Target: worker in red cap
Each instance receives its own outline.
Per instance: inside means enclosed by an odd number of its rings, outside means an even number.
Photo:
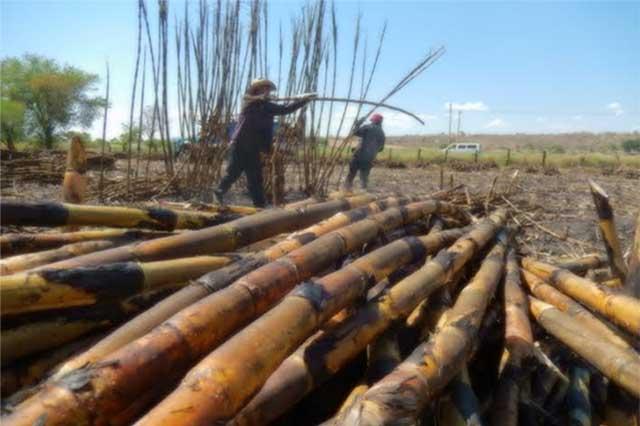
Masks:
[[[291,113],[301,108],[314,98],[316,94],[308,94],[300,97],[300,99],[285,105],[278,104],[270,100],[270,94],[277,88],[272,81],[265,79],[257,79],[252,81],[244,97],[241,113],[236,127],[231,139],[231,153],[226,172],[214,194],[219,203],[223,205],[223,197],[230,187],[243,173],[246,175],[248,187],[253,203],[257,207],[264,207],[266,203],[263,185],[262,167],[260,154],[270,152],[273,138],[274,117]]]
[[[382,128],[383,115],[378,114],[373,114],[370,118],[370,124],[362,125],[365,118],[356,121],[357,129],[353,135],[360,137],[360,142],[358,146],[354,151],[353,157],[349,165],[349,172],[346,181],[346,189],[350,191],[353,185],[353,181],[357,173],[359,172],[361,187],[366,191],[368,184],[368,177],[374,161],[378,153],[383,150],[385,142],[385,134]]]

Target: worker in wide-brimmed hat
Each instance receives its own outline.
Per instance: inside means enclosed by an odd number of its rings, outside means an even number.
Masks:
[[[244,173],[247,177],[248,187],[253,203],[257,207],[265,207],[265,199],[263,186],[262,167],[260,159],[260,153],[268,153],[271,149],[273,136],[274,116],[292,113],[305,105],[316,96],[314,95],[307,95],[289,104],[283,105],[270,101],[269,96],[272,91],[276,90],[276,86],[272,81],[265,79],[257,79],[252,81],[244,97],[242,109],[237,125],[231,139],[232,143],[231,156],[224,176],[214,194],[218,202],[222,205],[224,195],[235,181]]]
[[[349,165],[349,172],[346,181],[346,189],[351,191],[355,175],[359,172],[361,187],[366,190],[368,185],[368,177],[374,161],[378,153],[383,150],[385,142],[385,134],[382,128],[383,115],[377,114],[373,114],[370,118],[370,124],[362,125],[364,118],[356,122],[356,130],[353,135],[360,137],[360,142],[358,146],[354,151],[353,157]]]

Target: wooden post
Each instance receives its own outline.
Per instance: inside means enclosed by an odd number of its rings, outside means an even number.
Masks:
[[[417,154],[417,164],[420,165],[421,165],[421,148],[419,148]]]
[[[449,186],[451,188],[455,187],[454,186],[454,177],[453,172],[451,175],[450,173]]]
[[[506,166],[509,166],[511,161],[511,149],[507,149]]]
[[[440,181],[439,186],[440,190],[443,190],[444,188],[444,167],[442,164],[440,167]]]
[[[445,149],[444,159],[444,163],[446,163],[448,158],[448,151],[449,153],[448,148],[446,151]]]
[[[390,148],[388,152],[388,161],[390,162],[392,158],[392,148]]]
[[[543,150],[542,159],[542,166],[543,168],[546,167],[546,163],[547,151],[545,150]]]
[[[474,154],[474,163],[477,163],[478,161],[478,151],[475,151]]]

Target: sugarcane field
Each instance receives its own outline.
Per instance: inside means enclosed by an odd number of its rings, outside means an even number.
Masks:
[[[0,424],[8,426],[126,425],[523,426],[640,426],[640,55],[640,2],[516,2],[264,0],[120,0],[0,2],[0,332]]]

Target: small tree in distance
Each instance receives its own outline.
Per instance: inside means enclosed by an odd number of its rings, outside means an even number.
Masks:
[[[10,151],[15,151],[15,144],[23,134],[24,128],[25,106],[20,102],[14,101],[3,98],[0,101],[0,135]]]
[[[25,122],[27,131],[32,134],[48,149],[52,148],[58,135],[73,125],[89,127],[99,112],[100,107],[104,105],[104,98],[91,96],[90,93],[99,79],[97,75],[88,73],[72,66],[61,66],[56,61],[37,55],[26,55],[21,58],[4,58],[0,64],[2,76],[1,87],[3,97],[23,104],[25,108]]]

